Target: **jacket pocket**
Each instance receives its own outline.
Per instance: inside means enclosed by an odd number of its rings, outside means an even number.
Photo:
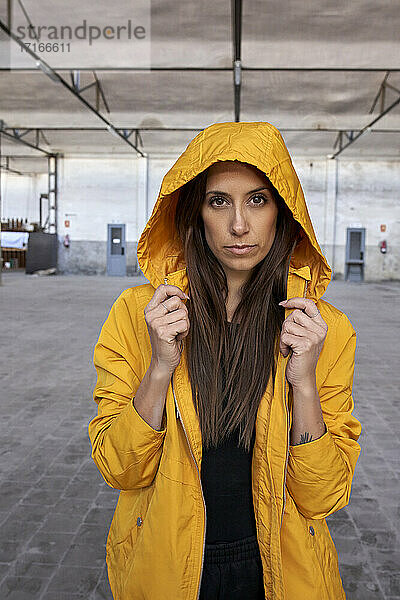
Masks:
[[[132,491],[121,492],[111,525],[107,541],[107,552],[113,555],[119,565],[125,564],[127,560],[132,558],[136,544],[146,523],[147,515],[154,491],[154,483],[150,486]]]
[[[307,520],[298,510],[289,492],[288,492],[281,530],[281,546],[285,594],[285,600],[330,600],[325,591],[325,586],[315,551],[313,538],[309,531]]]
[[[345,600],[345,596],[339,571],[338,560],[338,555],[327,525],[325,519],[310,519],[306,518],[306,523],[316,557],[327,592],[327,597],[330,600]]]

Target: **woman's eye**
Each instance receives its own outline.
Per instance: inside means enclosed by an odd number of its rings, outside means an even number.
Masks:
[[[266,198],[261,194],[252,197],[251,200],[255,200],[257,201],[253,203],[256,205],[261,205],[261,204],[266,202]],[[221,197],[214,197],[210,200],[209,204],[212,205],[215,201],[215,206],[222,206],[225,199]],[[218,203],[221,202],[223,203]]]
[[[261,199],[264,203],[266,202],[266,198],[262,195],[257,195],[252,197],[252,200],[257,199]],[[261,204],[261,202],[257,202],[254,204]]]
[[[216,201],[222,201],[222,203],[225,199],[221,197],[213,197],[210,201],[210,205],[211,205]],[[216,206],[221,206],[221,204],[216,204]]]

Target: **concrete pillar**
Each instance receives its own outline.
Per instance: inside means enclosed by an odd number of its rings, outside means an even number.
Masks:
[[[333,272],[332,279],[334,279],[335,267],[336,224],[337,218],[337,204],[338,182],[338,160],[326,158],[326,176],[325,199],[324,224],[324,230],[323,251]]]
[[[136,249],[137,247],[137,242],[149,218],[148,195],[148,160],[149,160],[147,156],[137,158],[137,192],[136,221],[137,225],[136,238]],[[139,266],[137,266],[139,273],[140,271]]]
[[[136,214],[137,226],[136,239],[138,240],[148,220],[148,200],[147,196],[148,184],[147,180],[148,176],[148,157],[137,157],[137,204],[136,208],[137,212]]]

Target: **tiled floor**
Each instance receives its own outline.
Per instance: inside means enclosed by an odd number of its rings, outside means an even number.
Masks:
[[[92,395],[96,375],[92,362],[93,347],[112,303],[122,290],[145,281],[141,279],[71,276],[30,277],[21,272],[3,274],[0,298],[2,317],[0,374],[1,378],[0,429],[1,439],[0,486],[0,600],[111,600],[105,569],[104,544],[119,493],[105,485],[91,458],[87,424],[97,411]],[[329,517],[328,523],[338,551],[341,573],[348,600],[400,600],[399,493],[399,441],[400,376],[398,347],[400,306],[399,300],[400,282],[358,284],[332,281],[324,298],[346,313],[357,332],[356,376],[354,384],[355,414],[364,426],[360,440],[362,451],[356,470],[349,506]]]

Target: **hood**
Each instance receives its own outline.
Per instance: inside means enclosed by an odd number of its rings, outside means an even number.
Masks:
[[[137,249],[138,264],[143,274],[155,288],[164,283],[164,279],[171,274],[182,270],[182,283],[187,284],[183,248],[174,225],[174,215],[180,187],[217,161],[237,160],[254,165],[266,175],[284,200],[295,218],[301,225],[306,235],[297,245],[291,255],[290,268],[307,272],[310,279],[307,290],[307,297],[317,300],[324,294],[331,278],[332,271],[318,244],[305,201],[304,194],[290,156],[279,130],[268,122],[227,122],[214,124],[204,129],[191,141],[172,167],[163,178],[159,194],[151,215],[139,239]]]

